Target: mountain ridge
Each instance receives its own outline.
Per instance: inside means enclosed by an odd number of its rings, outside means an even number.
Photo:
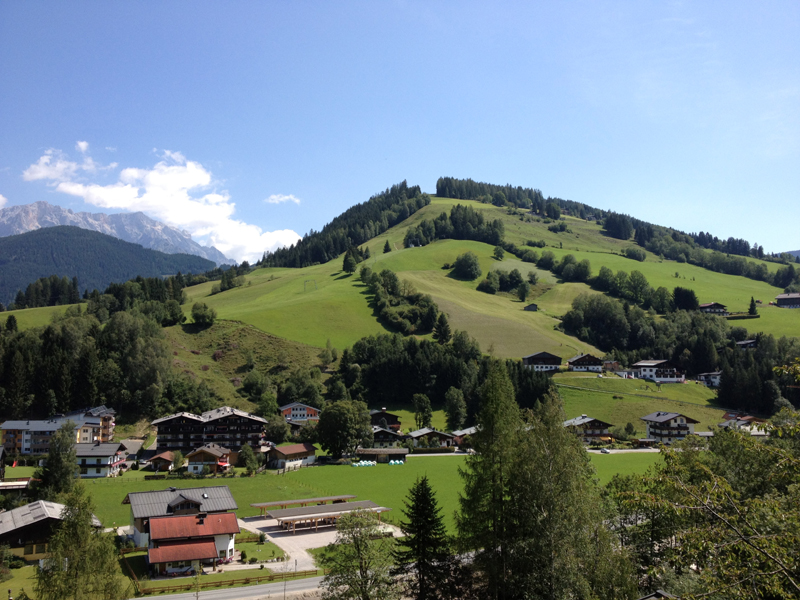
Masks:
[[[112,214],[100,213],[76,212],[41,200],[31,204],[10,206],[0,209],[0,237],[6,237],[25,233],[46,227],[61,226],[71,226],[112,236],[126,242],[138,244],[145,248],[168,254],[191,254],[213,261],[216,265],[235,264],[234,260],[228,258],[216,248],[203,246],[193,240],[189,233],[150,218],[141,212]]]

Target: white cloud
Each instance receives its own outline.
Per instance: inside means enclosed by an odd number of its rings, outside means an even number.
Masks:
[[[86,141],[77,141],[76,144],[76,149],[80,151],[83,155],[84,154],[88,151],[89,143]]]
[[[7,202],[7,198],[0,194],[0,208],[3,208]]]
[[[292,202],[298,205],[300,204],[301,200],[293,195],[274,194],[265,199],[265,202],[271,204],[279,204],[287,202]]]
[[[213,180],[210,172],[199,163],[188,160],[179,152],[164,151],[159,162],[149,169],[125,168],[120,171],[117,183],[103,184],[87,181],[81,172],[88,173],[116,167],[116,162],[106,167],[96,165],[88,156],[81,165],[70,161],[56,150],[49,150],[22,174],[27,181],[45,180],[59,192],[82,198],[86,202],[97,207],[130,211],[141,211],[156,219],[189,232],[196,241],[215,246],[227,256],[235,259],[253,261],[260,258],[263,252],[296,243],[301,237],[292,230],[264,231],[259,227],[234,218],[235,206],[227,192],[212,189]]]

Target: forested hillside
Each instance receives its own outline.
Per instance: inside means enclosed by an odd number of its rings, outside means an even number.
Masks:
[[[152,250],[99,233],[69,226],[59,226],[41,229],[18,235],[0,238],[0,302],[7,305],[13,303],[18,291],[25,291],[28,285],[38,279],[55,275],[59,277],[77,278],[77,287],[80,291],[103,290],[112,282],[124,282],[137,276],[157,277],[184,272],[201,273],[214,268],[215,264],[211,261],[197,256],[182,254],[166,254]]]

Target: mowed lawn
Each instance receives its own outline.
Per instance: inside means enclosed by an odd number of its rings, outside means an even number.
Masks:
[[[45,307],[17,310],[0,314],[0,326],[4,327],[8,316],[13,314],[17,321],[18,329],[23,330],[49,325],[52,321],[53,317],[63,315],[69,306],[77,306],[75,305],[63,305],[59,306]],[[86,305],[82,305],[81,309],[85,311]]]

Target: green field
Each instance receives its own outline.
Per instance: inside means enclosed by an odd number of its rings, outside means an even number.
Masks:
[[[17,310],[5,313],[0,313],[0,325],[4,326],[8,315],[12,314],[16,317],[19,330],[24,330],[36,327],[46,326],[51,323],[54,315],[63,315],[70,305],[56,306]]]
[[[724,410],[713,405],[715,393],[702,385],[693,383],[679,384],[663,384],[659,392],[654,384],[641,380],[622,379],[617,377],[575,376],[560,374],[554,378],[564,403],[564,409],[567,417],[572,418],[585,414],[623,428],[630,421],[640,434],[644,434],[644,423],[639,419],[648,414],[658,411],[677,412],[701,421],[695,428],[699,431],[708,431],[710,427],[721,422]]]
[[[237,515],[241,517],[256,516],[259,510],[249,507],[251,503],[342,494],[354,494],[361,500],[370,500],[393,509],[386,517],[387,521],[396,523],[402,518],[401,511],[408,490],[418,476],[426,475],[430,478],[444,511],[448,528],[453,526],[453,518],[462,484],[457,471],[466,458],[462,455],[446,455],[434,457],[410,457],[404,466],[379,465],[374,467],[324,466],[304,469],[281,476],[269,473],[247,478],[242,477],[195,480],[145,481],[141,478],[127,478],[88,480],[84,483],[96,506],[95,513],[106,527],[128,525],[130,518],[130,506],[121,504],[128,492],[164,489],[169,486],[181,488],[220,485],[228,485],[238,505]],[[602,456],[591,455],[598,472],[600,484],[606,484],[615,473],[642,473],[659,458],[657,453],[633,453]]]

